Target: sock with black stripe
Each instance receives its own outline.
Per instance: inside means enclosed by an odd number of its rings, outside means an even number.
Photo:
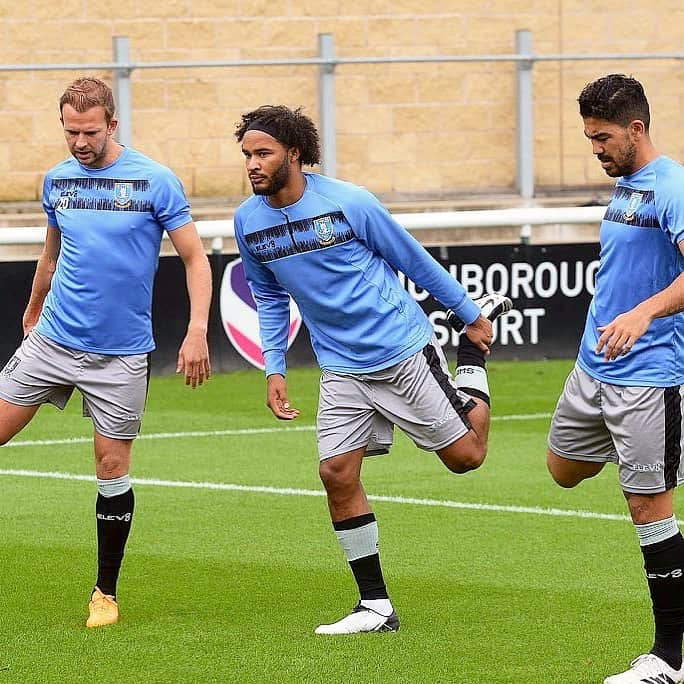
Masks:
[[[675,669],[680,670],[682,663],[682,639],[684,632],[684,540],[679,530],[674,515],[664,520],[635,526],[639,537],[652,604],[655,626],[654,646],[650,651]]]
[[[373,512],[339,521],[333,521],[333,526],[337,537],[344,552],[358,586],[362,604],[383,615],[391,615],[392,607],[387,591],[381,568],[378,547],[378,526]]]
[[[124,553],[124,549],[130,532],[134,507],[134,496],[129,475],[111,480],[98,480],[98,494],[96,504],[96,513],[98,548],[98,573],[96,585],[104,594],[116,596],[116,587]]]
[[[475,345],[465,333],[460,335],[457,353],[457,366],[454,379],[459,390],[469,395],[481,399],[490,407],[490,397],[484,352]]]

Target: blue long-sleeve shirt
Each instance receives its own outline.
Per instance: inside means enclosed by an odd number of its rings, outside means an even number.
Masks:
[[[432,336],[432,326],[422,309],[401,285],[394,269],[401,271],[469,324],[479,316],[479,308],[467,295],[465,290],[390,214],[371,193],[353,184],[307,172],[304,195],[294,204],[281,208],[272,208],[264,196],[252,196],[238,208],[234,220],[236,237],[248,282],[257,305],[266,374],[285,374],[290,294],[296,301],[309,332],[320,368],[336,372],[359,373],[376,371],[399,363],[424,347]]]

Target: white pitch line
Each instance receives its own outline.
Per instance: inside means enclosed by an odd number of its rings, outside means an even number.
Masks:
[[[138,436],[137,440],[175,439],[177,438],[198,437],[239,436],[293,432],[310,432],[316,429],[316,425],[298,425],[296,426],[284,426],[269,428],[254,428],[199,431],[185,431],[142,434]],[[7,443],[2,448],[62,445],[88,443],[92,442],[92,436],[82,436],[57,439],[37,440],[18,440]],[[551,413],[534,413],[529,414],[494,416],[491,421],[519,421],[551,418]]]
[[[629,517],[625,515],[598,513],[591,511],[519,506],[513,506],[444,500],[394,496],[368,495],[369,500],[386,503],[482,511],[525,514],[545,516],[578,518],[617,521],[630,521]],[[245,492],[290,496],[324,497],[326,492],[317,490],[209,482],[178,481],[143,478],[131,478],[132,483],[136,485],[162,487]],[[91,475],[76,474],[60,472],[48,472],[29,470],[0,469],[0,476],[17,477],[24,477],[95,482],[95,477]]]
[[[288,432],[308,432],[316,430],[314,425],[303,425],[290,427],[268,428],[228,429],[220,430],[196,431],[187,431],[141,434],[137,438],[137,440],[172,439],[190,437],[242,436]],[[92,436],[44,440],[20,440],[7,443],[4,448],[14,447],[60,445],[69,444],[90,443],[94,440]]]

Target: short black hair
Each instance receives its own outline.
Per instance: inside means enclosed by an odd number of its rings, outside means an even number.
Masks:
[[[252,124],[258,123],[263,125],[280,142],[287,147],[297,148],[300,153],[300,160],[302,164],[312,166],[320,163],[321,156],[319,134],[313,121],[298,108],[293,110],[283,105],[264,105],[241,116],[241,121],[236,124],[235,136],[238,142],[242,142],[244,136]]]
[[[643,122],[646,130],[649,131],[650,119],[649,107],[642,84],[634,78],[621,74],[609,74],[586,85],[578,98],[580,113],[583,118],[591,117],[619,124],[624,127],[628,126],[630,122],[637,119]]]

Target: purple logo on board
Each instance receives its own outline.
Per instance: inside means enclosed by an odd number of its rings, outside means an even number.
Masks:
[[[263,370],[265,366],[259,334],[259,325],[255,302],[246,280],[242,260],[238,258],[227,265],[223,275],[220,290],[220,311],[223,328],[230,342],[242,357],[254,366]],[[301,315],[295,302],[290,297],[290,324],[288,334],[288,349],[296,337],[302,323]]]

